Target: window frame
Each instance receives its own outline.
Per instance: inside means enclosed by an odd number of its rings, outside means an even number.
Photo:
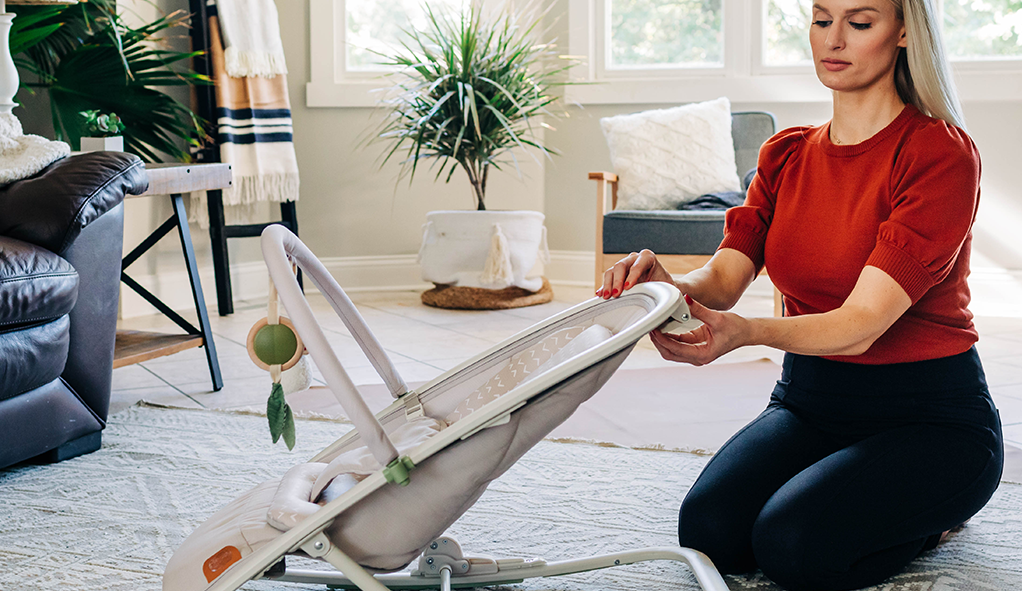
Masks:
[[[582,104],[672,104],[702,101],[726,95],[733,103],[829,102],[832,94],[819,82],[811,66],[767,66],[762,63],[764,45],[763,24],[765,0],[722,0],[724,24],[724,67],[688,67],[605,71],[601,54],[606,44],[598,40],[596,32],[604,29],[606,0],[568,0],[568,54],[586,57],[585,62],[572,68],[571,79],[585,84],[565,86],[565,100]],[[377,104],[378,90],[392,85],[377,72],[347,71],[345,60],[345,0],[309,0],[310,81],[306,85],[306,104],[310,107],[371,107]],[[1022,99],[1022,58],[995,58],[991,59],[953,61],[952,66],[961,101],[1016,101]]]
[[[392,87],[393,83],[384,79],[387,71],[361,70],[347,70],[346,53],[346,0],[309,0],[309,18],[310,80],[306,84],[306,106],[311,107],[377,107],[380,91]],[[471,2],[485,6],[487,0],[471,0]]]

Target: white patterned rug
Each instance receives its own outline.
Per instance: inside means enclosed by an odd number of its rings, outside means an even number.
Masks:
[[[254,484],[276,476],[318,451],[351,427],[326,421],[298,421],[298,445],[293,453],[269,444],[264,418],[215,412],[135,407],[111,417],[100,452],[50,466],[24,466],[0,471],[0,591],[158,591],[163,566],[184,537],[207,516]],[[571,443],[542,442],[493,485],[450,531],[469,553],[502,556],[535,556],[557,559],[676,543],[676,507],[708,458],[686,453],[646,451]],[[1003,483],[990,503],[959,533],[874,591],[981,591],[1022,589],[1022,486]],[[660,562],[550,579],[536,579],[512,588],[534,590],[686,590],[698,588],[684,565]],[[730,589],[778,590],[761,576],[727,577]],[[259,580],[243,587],[258,590],[325,589]]]

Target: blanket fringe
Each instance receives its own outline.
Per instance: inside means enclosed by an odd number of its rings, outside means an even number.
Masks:
[[[225,222],[230,225],[252,223],[260,209],[256,206],[261,203],[281,203],[289,201],[297,201],[299,197],[299,173],[280,173],[278,174],[242,177],[234,177],[233,188],[222,191],[222,197],[225,208]],[[188,209],[189,221],[197,223],[203,231],[210,227],[206,192],[192,192]]]
[[[299,197],[299,174],[296,172],[271,174],[252,176],[236,176],[233,181],[233,186],[223,191],[224,206],[247,205],[264,202],[278,202],[297,201]]]
[[[229,45],[225,50],[225,67],[228,75],[235,78],[250,77],[261,77],[272,78],[278,75],[287,73],[284,53],[259,51],[243,51]]]

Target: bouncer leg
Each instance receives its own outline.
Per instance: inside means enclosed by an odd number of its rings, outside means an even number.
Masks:
[[[656,560],[670,560],[682,562],[689,566],[702,589],[706,591],[728,591],[727,585],[708,557],[700,552],[688,548],[672,547],[653,547],[587,558],[550,562],[536,559],[527,561],[501,560],[491,561],[486,565],[491,572],[484,574],[473,573],[474,566],[465,574],[455,574],[450,580],[460,587],[472,586],[476,587],[519,583],[528,578],[558,576]],[[380,587],[369,587],[351,577],[342,577],[335,573],[289,569],[275,580],[300,583],[323,584],[335,587],[355,585],[364,590],[388,589],[392,590],[436,588],[438,582],[443,585],[442,577],[443,569],[433,575],[384,574],[373,577],[356,564],[351,563]],[[331,564],[346,574],[354,571],[344,571],[342,562],[334,563],[331,559]]]
[[[391,591],[369,573],[357,563],[332,544],[328,537],[321,532],[304,544],[301,549],[314,558],[320,558],[326,561],[339,571],[344,574],[346,578],[356,585],[363,591]]]

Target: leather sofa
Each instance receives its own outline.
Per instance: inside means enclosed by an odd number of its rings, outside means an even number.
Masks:
[[[72,156],[53,163],[37,175],[0,187],[0,468],[24,461],[60,461],[99,449],[109,406],[119,293],[123,228],[123,201],[125,194],[140,194],[149,187],[144,164],[137,156],[116,152],[97,152]]]

